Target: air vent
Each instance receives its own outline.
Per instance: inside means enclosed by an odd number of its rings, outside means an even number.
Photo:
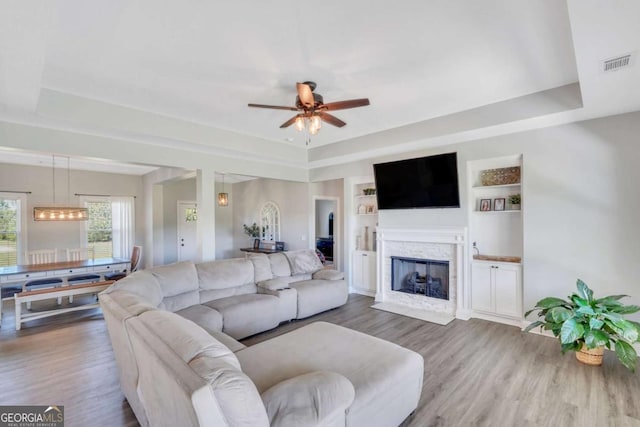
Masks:
[[[631,53],[623,56],[618,57],[603,61],[604,66],[603,71],[608,72],[616,71],[627,66],[631,65]]]

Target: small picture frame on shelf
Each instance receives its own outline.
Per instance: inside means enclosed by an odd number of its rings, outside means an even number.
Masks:
[[[491,211],[491,199],[481,199],[480,202],[480,211]]]
[[[260,249],[260,239],[254,239],[253,244],[253,249]]]
[[[504,211],[505,209],[505,198],[497,198],[495,199],[494,200],[494,210],[497,211]]]

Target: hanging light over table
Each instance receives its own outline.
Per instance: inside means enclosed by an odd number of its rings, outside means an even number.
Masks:
[[[223,192],[218,193],[218,205],[224,207],[228,206],[228,201],[229,203],[228,197],[228,193],[224,192],[225,188],[224,187],[224,180],[225,174],[222,174],[223,182]]]
[[[55,155],[52,155],[52,175],[53,195],[52,206],[40,207],[34,207],[33,214],[34,221],[82,221],[88,219],[88,209],[83,207],[75,206],[71,206],[69,202],[70,192],[70,160],[67,156],[67,205],[56,206],[56,202],[55,198],[56,194],[55,185]]]

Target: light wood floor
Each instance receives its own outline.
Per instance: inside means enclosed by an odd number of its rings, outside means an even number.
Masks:
[[[455,320],[446,327],[372,309],[373,299],[352,294],[347,305],[306,320],[293,322],[243,341],[248,346],[297,328],[313,321],[322,320],[338,324],[391,341],[420,353],[425,359],[424,386],[419,406],[414,415],[405,421],[404,426],[460,426],[471,425],[496,426],[640,426],[640,373],[630,374],[617,361],[614,354],[607,352],[603,367],[596,368],[578,364],[573,354],[560,355],[558,343],[553,339],[532,334],[524,334],[517,328],[475,319],[468,321]],[[15,332],[11,304],[6,304],[0,335],[0,404],[64,404],[68,426],[136,426],[135,418],[119,389],[115,364],[104,321],[99,311],[79,312],[27,323],[20,332]]]

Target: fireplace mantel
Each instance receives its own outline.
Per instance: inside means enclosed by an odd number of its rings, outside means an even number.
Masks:
[[[467,275],[467,227],[431,227],[419,229],[393,229],[377,228],[377,261],[378,275],[376,295],[376,301],[405,305],[409,308],[442,313],[467,320],[470,305]],[[417,295],[402,294],[391,290],[390,280],[391,274],[391,256],[412,256],[418,258],[426,258],[450,262],[450,285],[452,289],[452,298],[448,302]]]

